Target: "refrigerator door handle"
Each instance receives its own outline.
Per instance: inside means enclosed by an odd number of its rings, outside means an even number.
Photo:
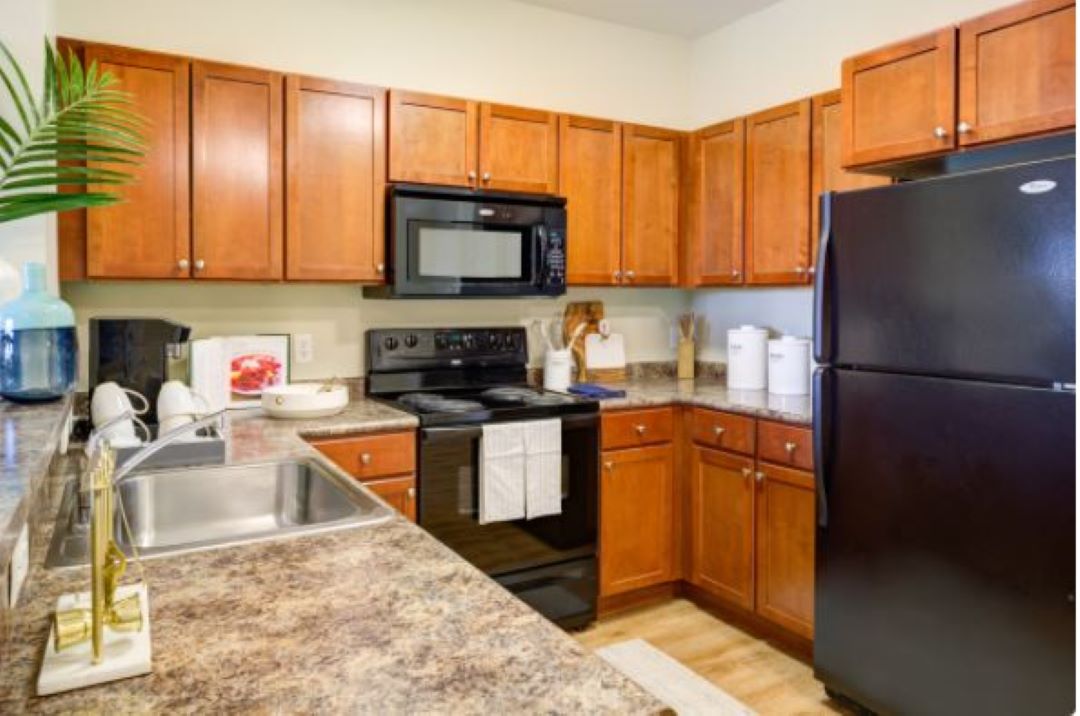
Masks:
[[[832,369],[825,367],[815,370],[812,398],[812,411],[813,427],[812,438],[817,526],[823,529],[828,526],[828,503],[826,473],[828,459],[825,450],[831,443]]]
[[[830,298],[827,294],[827,278],[830,272],[828,262],[831,232],[831,211],[833,192],[825,192],[820,195],[820,233],[819,248],[814,276],[814,324],[813,328],[814,358],[818,363],[827,364],[832,362],[833,354],[832,322]]]

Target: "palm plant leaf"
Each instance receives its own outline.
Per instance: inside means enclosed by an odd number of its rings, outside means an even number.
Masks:
[[[35,99],[23,70],[6,46],[0,41],[0,91],[6,91],[15,116],[10,118],[0,117],[0,223],[38,214],[113,204],[121,199],[115,189],[134,180],[132,172],[145,155],[144,120],[135,110],[131,95],[118,89],[115,77],[92,62],[85,68],[73,51],[66,59],[45,42],[45,74],[41,95]],[[57,193],[58,188],[72,191]]]

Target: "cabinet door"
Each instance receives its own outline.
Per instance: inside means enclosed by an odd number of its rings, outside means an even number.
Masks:
[[[747,119],[746,197],[746,282],[752,284],[801,284],[807,282],[810,263],[810,146],[811,137],[810,103],[808,99],[754,114]]]
[[[672,444],[604,452],[601,481],[600,536],[600,594],[606,596],[666,582],[672,579],[674,562],[673,502],[674,498],[673,467],[674,454]]]
[[[694,446],[691,461],[691,582],[721,598],[748,609],[754,609],[754,503],[753,462],[751,458]]]
[[[481,186],[489,189],[554,194],[557,188],[558,126],[557,114],[550,112],[486,103],[480,104],[480,133],[479,162]]]
[[[193,65],[194,218],[193,265],[195,278],[214,279],[274,280],[283,276],[283,136],[282,75],[270,71],[195,61]]]
[[[1075,3],[1070,0],[1034,0],[1003,9],[962,24],[960,28],[959,65],[960,69],[959,108],[957,129],[961,147],[1048,131],[1065,129],[1075,125]]]
[[[92,278],[185,278],[190,275],[189,118],[190,63],[188,59],[90,43],[84,46],[84,65],[96,62],[100,72],[111,72],[119,82],[119,88],[131,95],[135,110],[147,120],[144,130],[147,138],[146,154],[142,164],[132,168],[135,182],[117,188],[109,187],[122,197],[122,201],[111,206],[91,208],[86,211],[86,247],[87,275]]]
[[[842,135],[842,113],[841,92],[837,90],[812,97],[812,142],[811,155],[812,187],[811,206],[812,226],[810,260],[815,266],[820,238],[820,195],[825,192],[854,190],[884,185],[891,181],[888,177],[857,173],[843,169],[841,153]]]
[[[813,637],[815,507],[813,477],[811,473],[759,463],[756,477],[757,481],[756,608],[759,614],[790,630],[809,638]]]
[[[390,94],[389,125],[389,177],[391,181],[470,186],[476,184],[477,155],[478,107],[475,101],[418,93],[392,90]]]
[[[568,267],[567,280],[570,285],[609,285],[618,283],[621,269],[621,181],[622,161],[621,126],[615,122],[563,115],[560,119],[559,185],[558,190],[567,200],[568,229],[567,234]]]
[[[412,475],[408,476],[370,482],[366,482],[365,486],[401,513],[411,521],[416,522],[416,500],[415,479]]]
[[[623,125],[623,283],[630,285],[673,285],[678,281],[679,203],[679,183],[682,134],[676,131],[632,125]]]
[[[693,193],[689,213],[691,228],[689,234],[692,244],[690,269],[693,283],[700,286],[735,284],[742,283],[743,261],[743,205],[745,146],[745,124],[742,118],[701,129],[692,136],[690,156]]]
[[[943,30],[844,60],[842,67],[842,108],[844,120],[843,165],[847,167],[906,159],[949,151],[955,147],[955,88],[956,32],[954,27]]]
[[[380,281],[384,271],[385,141],[385,89],[297,76],[288,76],[286,86],[287,227],[286,278],[292,280]]]

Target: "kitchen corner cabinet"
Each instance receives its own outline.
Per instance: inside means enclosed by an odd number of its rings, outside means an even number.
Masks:
[[[148,120],[145,129],[147,144],[143,163],[132,170],[136,181],[116,189],[123,201],[109,206],[61,213],[58,222],[61,280],[88,278],[188,278],[190,261],[189,209],[189,100],[190,62],[185,58],[106,45],[60,40],[61,51],[69,49],[79,52],[85,65],[96,62],[100,71],[112,73],[132,97],[135,110]]]
[[[285,278],[294,280],[379,282],[384,278],[384,217],[386,174],[385,140],[386,90],[362,85],[291,75],[286,78],[286,197],[287,237]]]
[[[961,24],[959,30],[959,105],[957,130],[960,147],[1070,128],[1075,125],[1075,3],[1070,0],[1033,0],[990,13]]]
[[[416,521],[416,490],[415,431],[309,439],[312,446],[334,463],[412,521]]]
[[[689,243],[688,260],[688,277],[690,284],[699,286],[736,285],[743,282],[743,257],[745,134],[745,120],[737,119],[698,130],[690,136],[688,161],[689,167],[687,222],[686,236]]]
[[[283,278],[284,239],[283,234],[283,76],[279,73],[251,68],[196,61],[192,63],[193,224],[193,276],[203,279],[276,280]]]
[[[678,271],[681,161],[683,134],[677,131],[629,124],[623,126],[623,208],[622,267],[621,280],[624,285],[672,286],[678,282]]]
[[[843,169],[842,154],[842,132],[843,126],[841,92],[837,90],[812,96],[811,201],[811,249],[810,256],[812,268],[816,263],[821,231],[820,212],[820,197],[822,193],[855,190],[890,184],[891,179],[883,176],[857,173]]]
[[[763,285],[806,284],[810,274],[810,179],[811,101],[806,99],[750,115],[746,120],[745,257],[746,283]]]
[[[602,416],[601,437],[603,450],[601,455],[599,553],[600,597],[605,597],[672,581],[675,575],[674,480],[673,410],[669,408],[623,411]]]
[[[555,193],[558,179],[558,115],[549,112],[420,93],[391,90],[389,104],[389,176],[391,181],[424,183],[540,193]]]
[[[567,282],[572,285],[613,285],[618,283],[621,272],[621,215],[622,130],[619,122],[564,115],[559,119],[559,193],[568,200],[568,236],[573,238],[568,242]]]

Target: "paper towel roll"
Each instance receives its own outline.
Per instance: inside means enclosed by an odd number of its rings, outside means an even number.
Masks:
[[[805,395],[810,393],[810,339],[785,336],[768,342],[768,389],[770,393],[781,395]]]
[[[727,382],[729,388],[745,390],[762,390],[766,388],[767,380],[767,351],[768,333],[766,329],[744,324],[736,329],[729,329],[727,333],[728,347]]]

